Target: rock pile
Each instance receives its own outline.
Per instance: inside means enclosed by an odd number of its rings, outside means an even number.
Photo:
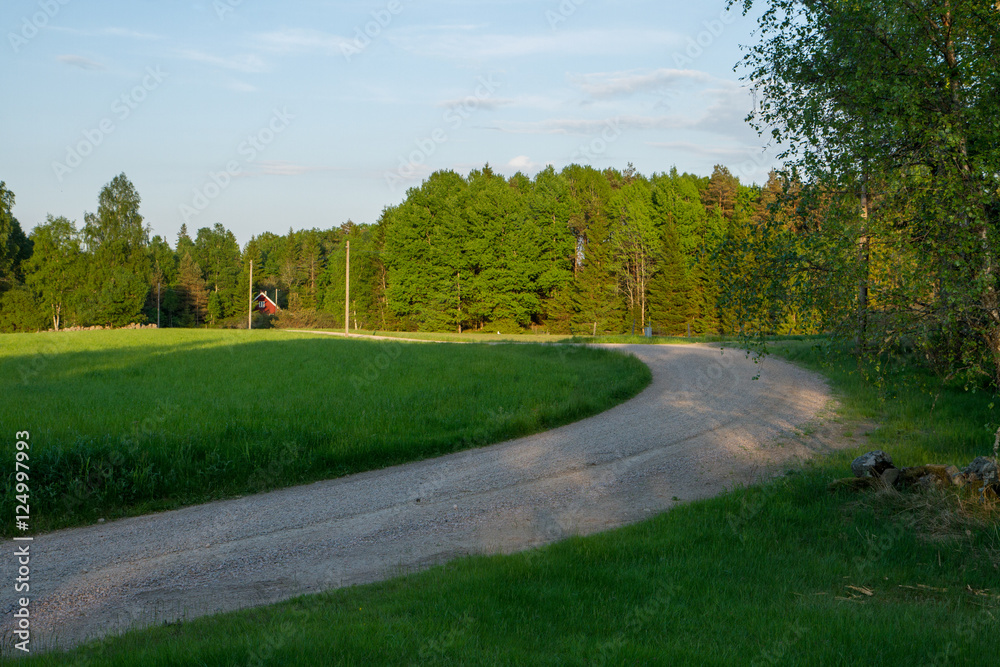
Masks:
[[[978,457],[962,470],[953,465],[939,465],[931,464],[899,468],[895,467],[889,454],[881,450],[875,450],[858,457],[850,465],[855,477],[836,480],[829,485],[831,492],[839,489],[860,490],[880,485],[891,486],[898,489],[915,488],[938,488],[976,486],[981,493],[989,492],[995,495],[1000,495],[1000,474],[995,458]]]
[[[156,324],[145,324],[132,323],[119,328],[108,326],[98,325],[87,327],[78,326],[66,327],[60,330],[65,332],[74,331],[114,330],[141,329],[154,329],[158,328]]]

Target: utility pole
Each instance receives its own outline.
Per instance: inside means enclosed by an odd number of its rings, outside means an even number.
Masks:
[[[160,293],[161,285],[158,280],[157,299],[157,328],[160,329]]]
[[[868,332],[869,270],[870,257],[869,220],[869,200],[866,163],[864,163],[863,172],[861,176],[861,187],[860,196],[862,227],[858,242],[858,258],[862,273],[859,277],[858,288],[858,330],[857,337],[858,359],[859,366],[864,355]]]
[[[350,245],[349,241],[346,241],[346,258],[345,281],[345,336],[349,336],[349,314],[350,292]]]
[[[250,275],[248,291],[249,293],[248,321],[248,330],[252,329],[252,320],[253,298],[252,290],[253,274],[253,262],[254,261],[250,260]]]

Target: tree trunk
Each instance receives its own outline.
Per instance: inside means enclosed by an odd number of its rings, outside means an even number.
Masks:
[[[990,246],[987,229],[984,224],[980,232],[980,238],[984,251],[984,255],[982,272],[985,287],[982,299],[982,304],[988,319],[984,336],[993,359],[993,378],[995,387],[1000,388],[1000,303],[995,286],[996,279],[994,265],[993,252]]]

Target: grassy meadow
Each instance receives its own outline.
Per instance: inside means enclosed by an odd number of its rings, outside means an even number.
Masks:
[[[765,484],[735,490],[713,499],[688,503],[640,524],[508,556],[473,557],[393,580],[304,597],[276,605],[136,631],[59,654],[34,656],[29,665],[283,665],[287,664],[688,665],[969,665],[989,663],[1000,649],[1000,534],[996,504],[978,502],[974,492],[830,494],[825,487],[835,477],[848,476],[851,457],[869,448],[886,448],[900,466],[936,461],[963,464],[993,447],[986,425],[996,418],[989,395],[940,386],[939,380],[913,366],[895,366],[875,385],[861,381],[852,358],[809,341],[782,344],[781,354],[827,373],[841,400],[840,419],[859,428],[872,419],[880,423],[857,448],[824,458]]]
[[[571,342],[571,336],[542,334],[498,334],[494,332],[483,332],[461,333],[385,331],[377,330],[352,330],[351,333],[353,337],[374,336],[443,342],[484,343],[490,344],[503,343],[564,343]],[[342,334],[342,330],[329,330]]]
[[[601,411],[638,393],[650,380],[649,370],[634,357],[573,346],[475,345],[449,346],[342,339],[277,331],[167,330],[73,332],[0,336],[0,388],[7,399],[0,404],[0,423],[8,434],[27,429],[31,434],[31,482],[32,528],[41,531],[338,476],[496,442],[561,425]],[[13,515],[13,466],[0,497],[0,513]]]
[[[631,335],[627,334],[603,335],[594,336],[582,335],[539,334],[529,333],[512,334],[481,332],[452,333],[430,332],[413,332],[358,330],[351,330],[351,336],[356,337],[377,336],[443,342],[518,343],[624,344],[683,344],[720,342],[736,340],[730,337],[716,335],[670,336],[653,336],[648,338],[640,334]],[[343,330],[328,330],[341,334]],[[789,338],[803,339],[807,337],[797,336]]]

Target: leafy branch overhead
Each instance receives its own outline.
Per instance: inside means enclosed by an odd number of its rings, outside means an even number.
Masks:
[[[759,313],[774,293],[783,291],[833,315],[841,333],[856,340],[861,348],[889,343],[917,343],[942,369],[1000,379],[1000,303],[997,296],[997,237],[1000,212],[1000,10],[996,3],[970,0],[889,2],[743,1],[744,12],[764,4],[759,23],[760,42],[747,48],[743,63],[744,77],[758,92],[759,104],[748,120],[782,147],[786,183],[804,183],[798,202],[812,201],[824,212],[808,237],[788,234],[780,215],[771,216],[760,234],[743,246],[784,258],[768,284],[743,296],[742,307]]]

